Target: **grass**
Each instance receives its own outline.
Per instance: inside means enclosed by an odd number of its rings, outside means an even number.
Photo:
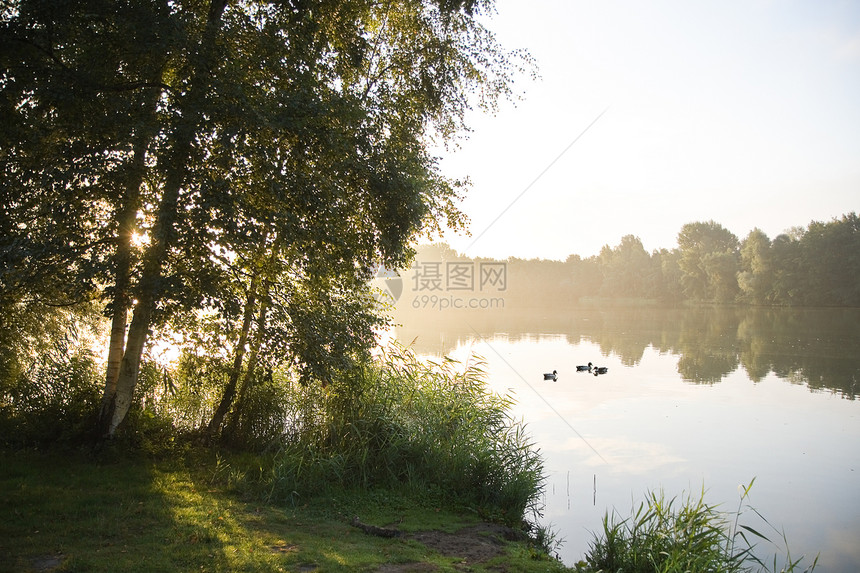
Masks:
[[[615,513],[607,513],[603,521],[603,533],[596,535],[584,560],[577,565],[577,570],[583,573],[622,571],[626,573],[674,573],[695,572],[734,573],[755,571],[790,572],[800,571],[803,566],[802,559],[792,559],[786,543],[783,565],[778,565],[778,555],[774,555],[772,563],[768,564],[755,555],[756,541],[773,542],[753,526],[741,524],[740,520],[746,509],[755,513],[768,527],[772,527],[756,510],[744,504],[755,480],[743,488],[739,510],[728,515],[704,501],[704,489],[698,498],[688,495],[684,497],[667,499],[663,492],[649,492],[645,501],[635,508],[631,517],[622,519]],[[816,568],[818,557],[801,571],[810,572]]]
[[[253,490],[237,487],[236,477],[249,471],[248,458],[217,457],[195,451],[181,458],[155,460],[136,457],[95,457],[76,452],[7,452],[0,453],[0,572],[36,571],[374,571],[385,563],[430,563],[440,571],[462,570],[462,558],[444,555],[408,538],[387,539],[368,535],[348,524],[355,514],[365,522],[381,525],[395,523],[403,532],[436,529],[454,531],[479,519],[467,510],[431,504],[427,500],[385,490],[329,489],[325,495],[303,497],[287,504],[266,504]],[[503,555],[483,563],[469,563],[471,571],[561,571],[565,568],[521,541],[508,544]]]
[[[427,493],[472,507],[476,512],[516,527],[525,519],[536,517],[544,482],[542,458],[527,436],[523,425],[513,420],[509,413],[510,399],[488,391],[481,362],[465,365],[447,359],[437,363],[422,362],[407,350],[395,347],[373,365],[368,365],[327,388],[295,386],[287,403],[294,407],[287,417],[287,435],[274,459],[271,472],[262,477],[272,499],[285,501],[330,487],[384,488],[390,490],[407,489],[413,496]]]

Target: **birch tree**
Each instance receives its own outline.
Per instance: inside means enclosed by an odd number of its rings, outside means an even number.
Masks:
[[[363,286],[377,264],[404,265],[411,257],[409,242],[418,233],[464,222],[455,206],[463,187],[443,177],[429,151],[432,143],[447,140],[464,129],[465,114],[474,103],[490,107],[508,94],[520,57],[503,51],[481,21],[492,8],[491,0],[303,1],[21,0],[2,3],[0,102],[6,123],[1,145],[5,284],[24,284],[31,293],[51,284],[50,296],[101,301],[112,324],[99,433],[112,436],[122,423],[134,398],[141,358],[152,331],[178,312],[228,309],[225,286],[238,261],[247,262],[241,318],[232,340],[237,367],[259,356],[239,349],[271,333],[307,378],[324,379],[343,353],[363,346],[375,315],[362,305]],[[255,281],[254,261],[269,261],[265,275]],[[348,317],[362,317],[350,330]]]

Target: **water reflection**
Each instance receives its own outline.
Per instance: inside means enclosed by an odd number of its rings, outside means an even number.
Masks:
[[[730,510],[738,503],[737,486],[757,478],[752,505],[789,534],[792,555],[821,553],[821,571],[860,571],[860,556],[834,533],[847,532],[846,538],[860,538],[857,510],[860,503],[860,428],[857,424],[856,383],[860,366],[860,310],[733,309],[723,308],[671,309],[599,308],[508,310],[491,312],[401,312],[396,315],[398,340],[423,355],[450,355],[465,361],[475,353],[487,359],[488,384],[497,392],[511,392],[515,399],[513,415],[524,420],[545,461],[548,480],[543,499],[546,521],[566,541],[559,554],[569,566],[581,558],[607,510],[618,509],[624,516],[645,491],[660,488],[672,495],[708,488],[708,501]],[[574,367],[589,362],[610,367],[607,375],[595,377]],[[541,374],[558,369],[558,381],[544,380]],[[769,546],[763,545],[760,559],[773,557]]]
[[[679,309],[640,308],[579,308],[559,310],[542,309],[458,312],[454,311],[438,312],[416,311],[404,308],[394,314],[399,340],[412,344],[418,353],[447,355],[464,341],[504,333],[510,341],[562,336],[572,345],[587,341],[597,345],[604,356],[615,355],[625,367],[639,364],[648,348],[678,357],[678,372],[683,380],[697,384],[717,384],[741,367],[753,382],[759,382],[771,373],[788,382],[807,385],[811,390],[827,390],[851,400],[856,399],[860,374],[860,309],[689,308]]]

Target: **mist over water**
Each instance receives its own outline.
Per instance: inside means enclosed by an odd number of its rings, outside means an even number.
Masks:
[[[489,385],[499,392],[512,392],[517,400],[513,415],[523,419],[546,461],[547,477],[544,518],[565,541],[558,552],[567,565],[580,560],[607,510],[626,518],[649,490],[663,489],[668,498],[706,491],[706,501],[730,513],[739,509],[738,486],[756,479],[749,501],[778,531],[746,509],[740,521],[780,541],[783,528],[793,557],[821,553],[821,571],[860,571],[860,433],[860,403],[856,400],[860,366],[860,309],[764,309],[720,308],[669,309],[634,307],[546,308],[429,312],[403,305],[395,314],[397,340],[426,356],[450,355],[463,361],[485,359]],[[596,376],[575,369],[589,362],[609,368],[606,374]],[[766,558],[781,549],[760,542],[759,554]],[[558,370],[558,381],[544,381],[542,373]]]

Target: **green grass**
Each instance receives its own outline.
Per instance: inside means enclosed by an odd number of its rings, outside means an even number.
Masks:
[[[746,509],[751,511],[769,528],[773,528],[758,512],[744,503],[755,480],[743,489],[740,505],[736,513],[728,514],[705,502],[704,489],[698,498],[688,495],[684,497],[667,499],[663,492],[649,492],[645,501],[635,508],[631,517],[621,519],[614,511],[604,517],[602,534],[596,535],[584,560],[576,566],[581,573],[609,572],[640,573],[674,573],[697,572],[732,573],[757,571],[788,572],[815,570],[817,558],[807,567],[803,568],[802,559],[792,559],[784,534],[782,538],[785,553],[782,565],[778,565],[779,554],[775,554],[770,565],[756,556],[756,543],[760,541],[772,543],[768,537],[752,526],[739,523]]]
[[[524,426],[509,416],[510,399],[489,391],[480,362],[464,366],[448,358],[438,363],[422,362],[405,349],[394,348],[375,364],[368,365],[326,388],[294,386],[288,404],[292,404],[286,437],[274,459],[271,472],[262,477],[271,498],[284,501],[329,487],[404,489],[417,496],[428,492],[435,497],[445,497],[512,526],[519,526],[523,520],[536,517],[544,480],[542,459],[527,436]]]
[[[0,452],[0,571],[138,571],[375,571],[381,564],[419,562],[433,564],[441,571],[459,570],[461,559],[445,556],[407,538],[386,539],[367,535],[348,524],[353,515],[359,515],[364,522],[382,525],[394,523],[403,531],[438,529],[453,531],[478,520],[469,512],[384,490],[330,490],[324,495],[303,497],[285,505],[266,504],[253,489],[242,488],[239,478],[251,471],[250,458],[215,457],[207,453],[191,453],[180,459],[154,460],[131,457],[94,457],[75,452],[6,452]],[[522,542],[510,544],[503,556],[484,563],[469,564],[473,572],[503,567],[511,571],[562,571],[564,567]]]

